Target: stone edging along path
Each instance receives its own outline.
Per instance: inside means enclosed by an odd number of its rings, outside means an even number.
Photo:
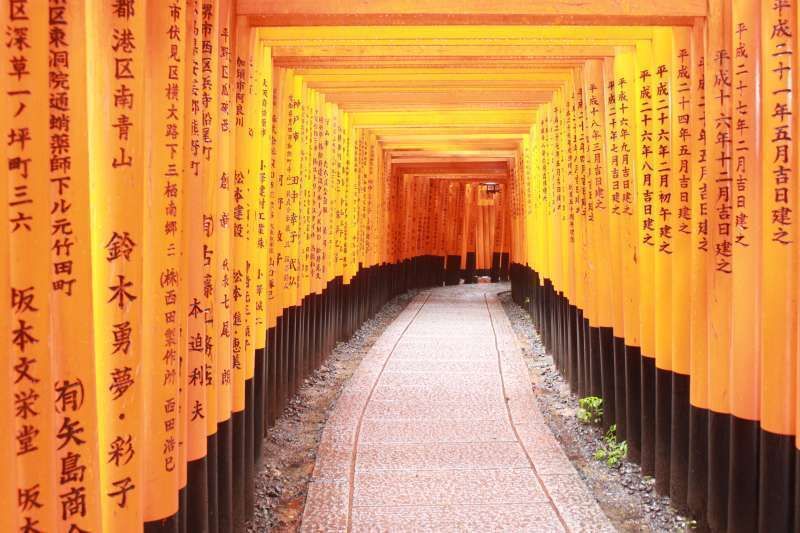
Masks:
[[[495,294],[496,286],[487,285],[485,289],[446,287],[420,293],[378,339],[343,390],[323,431],[303,516],[301,531],[423,530],[586,531],[615,531],[543,420],[532,392],[529,376],[509,320]]]

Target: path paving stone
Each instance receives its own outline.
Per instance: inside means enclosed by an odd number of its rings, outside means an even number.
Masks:
[[[337,401],[322,436],[301,528],[303,532],[366,531],[615,531],[544,422],[532,392],[527,371],[509,321],[496,297],[497,284],[438,288],[420,293],[373,346]]]

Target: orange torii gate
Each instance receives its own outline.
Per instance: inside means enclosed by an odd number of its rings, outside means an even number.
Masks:
[[[661,492],[718,531],[783,531],[799,527],[798,342],[797,152],[797,1],[789,0],[534,2],[279,2],[271,0],[0,0],[2,121],[0,210],[8,222],[0,234],[0,291],[7,295],[0,317],[3,368],[0,372],[1,492],[10,504],[0,515],[1,531],[230,531],[241,527],[253,508],[253,477],[264,435],[292,395],[335,345],[391,297],[412,287],[457,283],[483,270],[502,279],[509,264],[514,298],[528,309],[576,394],[602,396],[607,418]]]
[[[792,216],[798,201],[790,174],[797,163],[789,139],[797,127],[791,116],[790,85],[797,77],[794,34],[798,6],[783,2],[772,5],[736,1],[711,3],[709,17],[690,26],[654,29],[652,38],[618,50],[612,60],[588,61],[565,94],[557,92],[550,106],[541,108],[530,139],[531,178],[515,182],[515,212],[517,235],[536,235],[515,241],[513,260],[516,300],[527,305],[575,391],[604,397],[606,426],[614,423],[645,473],[656,476],[656,488],[707,521],[714,531],[790,531],[798,504],[796,489],[797,257]]]

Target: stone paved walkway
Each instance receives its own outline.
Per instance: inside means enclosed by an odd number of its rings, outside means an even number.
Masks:
[[[615,531],[543,421],[531,389],[529,377],[509,321],[495,295],[498,291],[508,289],[508,285],[485,284],[440,288],[421,293],[385,331],[346,386],[324,430],[303,516],[302,531]]]

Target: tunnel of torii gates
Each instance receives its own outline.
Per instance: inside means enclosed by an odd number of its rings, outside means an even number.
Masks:
[[[334,347],[393,296],[412,288],[472,281],[480,273],[512,280],[513,298],[528,310],[574,393],[604,398],[604,422],[629,443],[629,455],[676,505],[715,530],[776,532],[800,529],[800,454],[797,450],[798,295],[797,164],[798,0],[485,1],[71,0],[0,0],[2,217],[7,221],[0,235],[1,344],[0,531],[229,531],[240,528],[254,508],[253,484],[265,434],[298,387]]]

